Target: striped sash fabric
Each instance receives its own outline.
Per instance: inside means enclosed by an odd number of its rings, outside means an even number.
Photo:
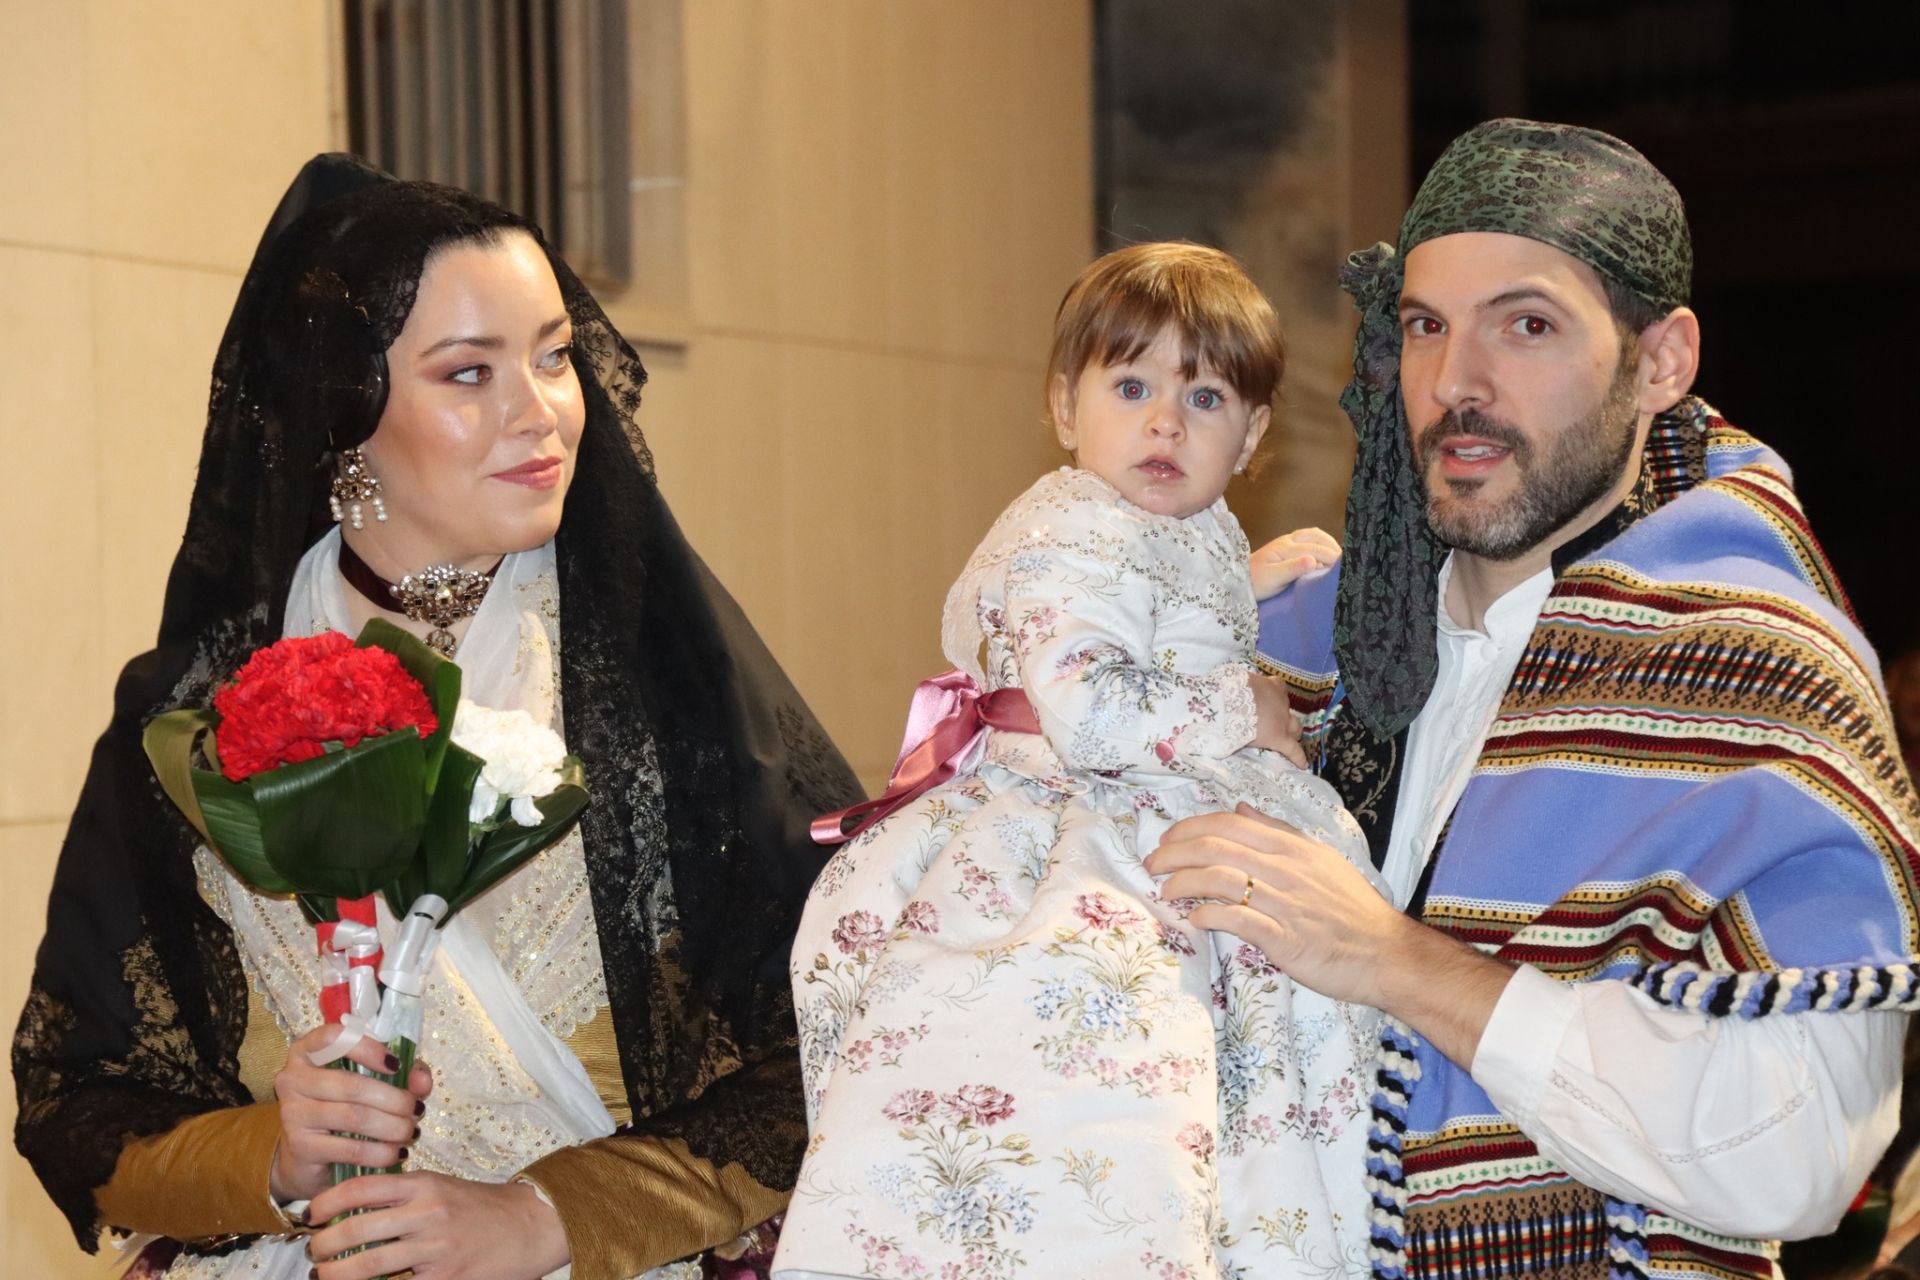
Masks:
[[[1486,952],[1570,982],[1628,980],[1663,1003],[1721,1017],[1920,1007],[1919,807],[1901,762],[1874,659],[1794,496],[1785,464],[1695,399],[1656,421],[1640,485],[1624,507],[1556,566],[1557,578],[1434,861],[1421,918]],[[1367,1175],[1374,1200],[1374,1268],[1383,1280],[1673,1276],[1770,1277],[1776,1244],[1725,1238],[1581,1186],[1539,1154],[1462,1071],[1401,1025],[1384,1034]],[[1313,749],[1351,806],[1385,811],[1361,819],[1379,850],[1390,822],[1397,745],[1365,742],[1343,720],[1330,653],[1332,588],[1322,584],[1263,613],[1262,654],[1289,679]]]

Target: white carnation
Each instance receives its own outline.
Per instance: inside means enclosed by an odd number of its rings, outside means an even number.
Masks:
[[[451,737],[454,743],[485,761],[481,776],[475,783],[469,810],[469,822],[480,823],[492,818],[503,799],[509,800],[512,820],[523,826],[536,826],[543,820],[534,802],[561,786],[561,768],[567,751],[560,736],[522,710],[498,711],[463,699],[458,706]]]

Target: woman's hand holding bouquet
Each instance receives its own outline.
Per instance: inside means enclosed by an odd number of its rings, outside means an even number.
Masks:
[[[323,1023],[293,1042],[286,1065],[274,1080],[274,1092],[280,1104],[282,1132],[270,1174],[270,1191],[282,1206],[310,1200],[335,1183],[338,1172],[346,1168],[379,1169],[403,1165],[433,1085],[427,1065],[416,1062],[405,1090],[388,1083],[401,1065],[385,1045],[365,1037],[340,1062],[353,1062],[360,1070],[346,1071],[314,1065],[310,1056],[326,1047],[337,1035],[337,1026]]]
[[[282,1104],[283,1140],[273,1166],[273,1191],[282,1201],[309,1198],[328,1183],[401,1165],[432,1079],[413,1063],[422,1028],[421,995],[441,927],[468,903],[565,834],[588,800],[580,766],[553,731],[521,711],[501,712],[460,701],[460,669],[405,631],[376,619],[353,642],[338,633],[282,640],[256,653],[208,708],[176,710],[152,720],[144,744],[163,788],[234,874],[257,892],[294,896],[315,926],[322,976],[321,1027],[300,1038],[275,1087]],[[388,955],[378,934],[375,894],[383,895],[401,928]]]

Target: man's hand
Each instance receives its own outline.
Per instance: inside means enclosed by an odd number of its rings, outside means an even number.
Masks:
[[[1469,1069],[1481,1035],[1512,969],[1404,915],[1385,900],[1361,872],[1335,850],[1243,804],[1234,812],[1202,815],[1176,823],[1144,865],[1151,874],[1167,877],[1160,888],[1164,897],[1201,900],[1187,919],[1196,926],[1230,933],[1260,948],[1270,961],[1300,983],[1331,998],[1375,1007],[1408,1023],[1456,1063]]]
[[[1316,528],[1304,528],[1282,535],[1254,551],[1249,557],[1249,568],[1256,600],[1264,600],[1278,593],[1304,574],[1333,565],[1341,556],[1341,548],[1333,537]]]

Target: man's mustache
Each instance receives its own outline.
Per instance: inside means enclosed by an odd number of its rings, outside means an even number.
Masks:
[[[1443,445],[1446,440],[1457,437],[1477,438],[1510,450],[1523,465],[1531,454],[1531,444],[1523,434],[1515,428],[1474,410],[1459,412],[1449,410],[1418,433],[1415,443],[1417,456],[1423,467]]]

